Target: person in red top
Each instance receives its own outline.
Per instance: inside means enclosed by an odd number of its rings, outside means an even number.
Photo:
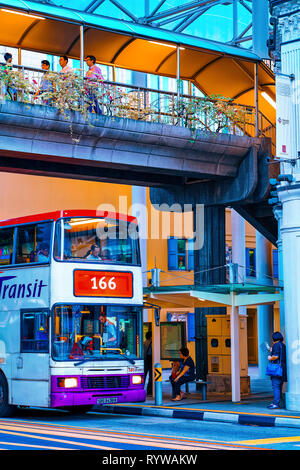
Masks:
[[[96,60],[95,56],[88,55],[85,60],[87,65],[89,68],[86,74],[86,78],[88,82],[87,85],[87,92],[89,104],[89,111],[98,114],[102,114],[98,101],[96,94],[93,92],[93,88],[97,87],[97,83],[105,81],[100,68],[96,64]]]

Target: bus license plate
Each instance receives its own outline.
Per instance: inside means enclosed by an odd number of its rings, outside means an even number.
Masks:
[[[98,398],[97,400],[97,404],[105,404],[116,403],[118,402],[118,398],[116,397],[104,397],[102,398]]]

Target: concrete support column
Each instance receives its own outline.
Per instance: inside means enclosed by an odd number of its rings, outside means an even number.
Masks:
[[[147,237],[148,233],[147,226],[148,228],[147,217],[147,188],[143,187],[136,186],[132,186],[132,215],[136,216],[139,222],[140,236],[141,263],[142,267],[143,279],[143,287],[147,287]],[[138,86],[143,87],[147,87],[147,75],[143,73],[139,72],[132,71],[131,74],[132,80],[132,84]]]
[[[240,390],[240,358],[239,335],[239,308],[235,306],[235,300],[236,294],[232,292],[232,300],[230,320],[231,336],[231,371],[232,393],[232,402],[239,402],[241,397]]]
[[[246,263],[245,240],[245,220],[233,209],[231,209],[231,222],[232,244],[232,263],[238,264],[238,283],[244,282],[246,277]],[[238,314],[243,315],[247,315],[247,308],[244,306],[238,308]]]
[[[266,378],[265,372],[268,363],[267,354],[264,347],[264,342],[270,344],[273,330],[273,306],[267,305],[261,305],[257,307],[257,324],[258,346],[258,358],[259,378]],[[271,265],[272,255],[272,245],[264,236],[257,231],[256,234],[256,279],[258,284],[272,284],[272,269]]]
[[[283,286],[283,259],[282,240],[281,236],[282,216],[282,208],[280,207],[275,207],[274,210],[274,214],[277,220],[278,224],[278,238],[277,242],[278,256],[278,281],[280,286]],[[285,338],[285,318],[284,301],[280,301],[279,303],[280,313],[280,328],[281,332]]]
[[[231,209],[231,222],[232,244],[232,263],[235,263],[239,265],[238,272],[238,282],[241,283],[245,281],[246,270],[245,268],[246,264],[245,241],[245,220],[233,209]],[[240,309],[240,313],[242,313],[241,308]],[[242,308],[245,309],[245,307]]]
[[[147,270],[148,272],[147,263],[147,225],[147,189],[144,187],[132,186],[132,215],[138,219],[139,227],[140,240],[141,260],[142,271],[143,287],[147,287]]]
[[[204,211],[204,243],[202,248],[194,252],[194,278],[195,285],[220,284],[224,284],[226,279],[225,260],[225,208],[222,206],[205,206]],[[219,308],[195,308],[195,332],[196,342],[195,346],[196,352],[196,370],[197,378],[205,379],[208,372],[207,341],[207,326],[206,315],[211,314],[226,314],[226,308],[221,307]],[[194,210],[194,231],[196,231],[196,215]]]
[[[282,204],[282,221],[281,230],[283,257],[284,297],[286,334],[287,358],[288,390],[286,394],[286,406],[288,410],[300,411],[300,356],[299,352],[300,348],[300,291],[299,287],[300,277],[300,176],[298,173],[295,178],[297,182],[293,185],[289,185],[288,189],[281,188],[278,192],[279,198]]]

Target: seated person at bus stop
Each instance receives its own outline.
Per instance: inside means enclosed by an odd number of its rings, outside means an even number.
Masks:
[[[108,321],[106,313],[102,312],[101,312],[99,317],[100,323],[100,334],[102,338],[102,346],[115,348],[117,344],[117,334],[115,325],[109,320]]]
[[[47,243],[43,242],[42,242],[39,247],[39,249],[36,256],[36,262],[49,262],[49,246]]]
[[[195,380],[195,365],[193,359],[190,357],[188,348],[182,348],[179,350],[181,362],[182,364],[181,369],[174,379],[171,379],[172,389],[172,394],[174,398],[171,399],[174,401],[179,401],[183,399],[184,393],[180,389],[181,385],[190,381]]]

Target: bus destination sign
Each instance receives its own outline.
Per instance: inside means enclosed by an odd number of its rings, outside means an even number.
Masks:
[[[93,297],[108,297],[131,298],[133,297],[133,276],[131,272],[102,271],[82,270],[74,270],[74,296]]]

